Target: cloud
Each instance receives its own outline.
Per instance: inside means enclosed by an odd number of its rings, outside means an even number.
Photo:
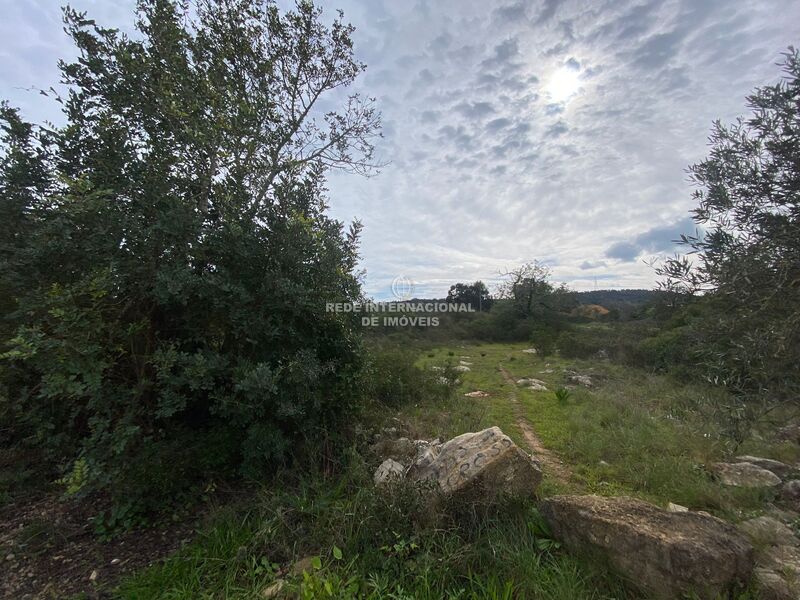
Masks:
[[[628,262],[634,261],[640,256],[646,253],[654,254],[671,252],[675,250],[681,235],[693,233],[696,229],[696,224],[691,218],[685,217],[669,225],[654,227],[636,236],[633,241],[622,241],[612,244],[605,252],[606,257]]]
[[[673,0],[626,0],[604,3],[510,0],[447,0],[405,3],[386,0],[339,0],[323,5],[325,18],[331,19],[335,4],[355,26],[354,52],[369,68],[353,87],[326,99],[325,110],[335,110],[354,90],[375,98],[384,115],[385,131],[377,152],[389,164],[378,176],[366,179],[338,172],[329,173],[330,215],[343,220],[361,219],[365,226],[361,249],[366,292],[380,298],[396,275],[406,274],[432,295],[442,295],[456,281],[495,280],[499,271],[536,258],[553,258],[554,278],[580,289],[593,287],[595,278],[607,286],[648,288],[654,284],[654,273],[638,258],[675,250],[671,240],[695,227],[686,217],[694,202],[683,169],[706,156],[709,126],[716,117],[728,121],[747,112],[744,99],[754,86],[776,81],[779,52],[797,38],[795,23],[800,22],[800,4],[792,0]],[[46,88],[57,81],[56,59],[76,55],[62,32],[58,4],[43,0],[9,1],[0,28],[0,85],[4,95],[35,121],[60,120],[57,107],[26,87]],[[131,30],[134,1],[70,0],[72,5],[104,25]],[[551,101],[547,88],[555,73],[566,67],[578,75],[581,91],[560,104]]]

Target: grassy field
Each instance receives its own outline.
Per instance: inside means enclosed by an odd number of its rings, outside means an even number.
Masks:
[[[280,474],[252,499],[217,510],[192,544],[162,564],[158,564],[125,581],[115,594],[128,599],[251,598],[277,597],[324,598],[637,598],[637,591],[603,567],[563,553],[550,538],[533,504],[509,505],[479,513],[467,507],[454,507],[445,515],[429,510],[425,496],[412,487],[400,486],[391,494],[377,493],[370,478],[379,458],[368,451],[371,433],[385,427],[399,427],[409,438],[443,439],[496,424],[526,450],[531,444],[526,427],[550,453],[540,495],[562,492],[634,495],[664,506],[670,501],[736,521],[761,513],[770,498],[760,493],[729,489],[713,481],[702,466],[732,452],[712,423],[696,413],[697,400],[716,391],[701,386],[680,384],[671,378],[620,366],[604,360],[576,361],[524,353],[524,345],[502,344],[455,345],[420,351],[416,364],[424,370],[468,363],[451,395],[423,400],[393,409],[375,409],[365,418],[366,430],[337,475],[290,472]],[[798,459],[790,447],[758,443],[739,449],[785,460]],[[537,378],[545,383],[548,391],[531,391],[513,383],[517,378]],[[570,384],[570,373],[590,376],[592,388]],[[463,394],[479,390],[490,396],[472,399]]]

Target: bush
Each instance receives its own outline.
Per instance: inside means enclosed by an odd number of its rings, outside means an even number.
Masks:
[[[416,356],[413,352],[393,349],[391,350],[375,349],[370,354],[369,380],[367,386],[371,397],[385,405],[394,408],[427,400],[446,397],[450,392],[457,377],[456,373],[449,364],[439,368],[442,370],[426,370],[416,366]]]
[[[326,312],[326,303],[359,301],[361,292],[356,272],[359,225],[348,229],[325,214],[324,173],[329,166],[368,165],[379,117],[369,103],[352,96],[341,113],[326,115],[330,131],[296,116],[322,93],[349,85],[363,67],[352,57],[351,28],[336,19],[329,30],[311,3],[298,3],[296,13],[281,14],[273,4],[254,1],[202,4],[189,24],[177,2],[146,0],[138,3],[140,36],[122,36],[67,8],[66,27],[77,47],[81,60],[61,67],[69,92],[63,103],[67,125],[62,128],[37,128],[22,121],[17,112],[3,104],[0,211],[4,215],[0,240],[1,306],[12,306],[0,385],[0,416],[12,424],[3,439],[44,449],[50,464],[80,464],[88,488],[105,487],[128,499],[132,487],[142,496],[167,495],[214,470],[256,475],[280,462],[302,441],[347,424],[361,397],[362,350],[352,317]],[[321,139],[337,139],[336,147],[315,155]],[[228,438],[225,453],[206,440]]]

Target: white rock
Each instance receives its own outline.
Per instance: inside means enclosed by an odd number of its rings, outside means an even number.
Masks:
[[[405,469],[402,464],[392,459],[386,459],[376,470],[373,479],[376,486],[379,486],[388,483],[393,480],[397,480],[402,479],[405,472]]]

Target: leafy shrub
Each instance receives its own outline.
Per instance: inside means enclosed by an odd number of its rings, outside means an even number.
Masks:
[[[345,423],[360,401],[363,355],[352,317],[326,312],[326,303],[356,301],[362,296],[356,273],[359,224],[348,229],[325,214],[324,173],[329,166],[368,168],[379,117],[368,101],[352,96],[341,113],[330,112],[323,124],[302,121],[300,106],[331,90],[348,86],[363,67],[352,57],[351,28],[337,20],[328,29],[311,3],[298,3],[295,13],[281,14],[274,4],[254,1],[201,4],[190,25],[177,2],[146,0],[138,3],[140,36],[122,36],[67,8],[66,28],[78,48],[80,61],[63,64],[65,128],[34,128],[5,104],[0,112],[3,154],[0,160],[0,281],[3,306],[12,306],[2,331],[12,330],[3,357],[0,415],[12,424],[9,443],[26,442],[43,449],[50,464],[72,464],[73,475],[86,475],[88,488],[105,487],[124,497],[134,487],[147,502],[218,470],[256,475],[284,460],[294,445]],[[227,437],[226,451],[206,441]],[[320,139],[337,141],[320,151]]]
[[[416,354],[410,351],[394,349],[388,350],[376,349],[370,352],[367,389],[370,396],[385,405],[395,408],[433,398],[440,398],[449,394],[457,378],[457,373],[450,364],[439,367],[440,370],[424,369],[416,365]]]

